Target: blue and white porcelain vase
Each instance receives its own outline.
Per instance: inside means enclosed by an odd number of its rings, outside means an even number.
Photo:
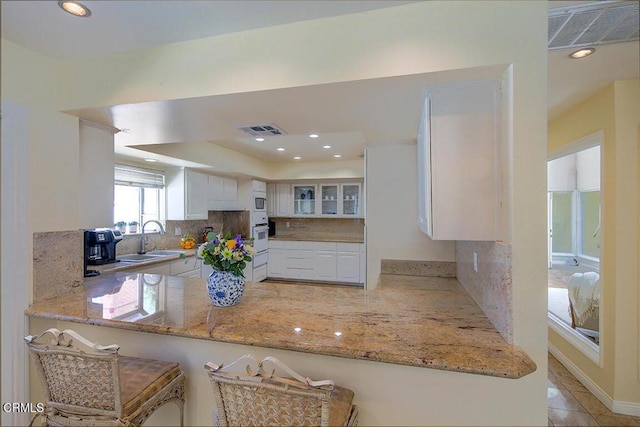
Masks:
[[[207,290],[213,305],[223,307],[235,305],[239,303],[244,291],[245,285],[245,278],[242,276],[235,276],[232,271],[222,271],[214,269],[207,279]]]

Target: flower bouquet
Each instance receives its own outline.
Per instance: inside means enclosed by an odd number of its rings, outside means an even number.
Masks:
[[[232,239],[231,235],[228,231],[223,238],[221,234],[214,235],[212,231],[207,237],[209,241],[202,244],[198,249],[197,256],[204,260],[204,264],[212,266],[215,270],[222,271],[231,271],[234,275],[244,277],[243,271],[247,262],[251,261],[255,251],[252,245],[254,238],[244,239],[239,235]]]

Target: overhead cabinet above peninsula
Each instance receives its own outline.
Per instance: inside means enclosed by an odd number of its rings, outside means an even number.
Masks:
[[[267,214],[271,217],[322,217],[326,218],[335,217],[362,217],[363,213],[362,202],[362,181],[348,182],[271,183],[267,185]]]
[[[497,78],[456,82],[431,86],[427,88],[418,135],[418,178],[419,228],[435,240],[500,240],[504,238],[504,226],[505,220],[503,182],[505,150],[502,114],[506,111],[502,100],[508,98],[503,93],[502,80]]]

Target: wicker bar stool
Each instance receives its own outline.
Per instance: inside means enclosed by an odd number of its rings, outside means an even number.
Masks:
[[[41,380],[46,402],[44,413],[35,415],[30,424],[40,415],[45,416],[47,425],[68,426],[140,425],[159,407],[170,401],[176,402],[180,410],[180,425],[183,426],[184,392],[184,374],[176,363],[132,357],[119,356],[119,345],[102,346],[91,342],[71,330],[60,331],[52,328],[36,336],[24,337]],[[48,340],[43,337],[51,335]]]
[[[225,367],[208,362],[205,367],[213,388],[217,412],[213,424],[222,426],[356,426],[358,419],[358,407],[352,403],[354,394],[351,390],[337,386],[331,380],[313,381],[300,375],[275,358],[268,357],[259,362],[249,353]],[[270,372],[264,368],[267,361],[280,370],[286,372],[287,377],[275,376],[276,368]],[[233,365],[242,365],[236,370]]]

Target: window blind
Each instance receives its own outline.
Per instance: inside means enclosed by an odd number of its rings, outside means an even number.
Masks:
[[[164,173],[160,171],[148,169],[132,166],[119,164],[115,164],[114,171],[114,179],[115,185],[133,186],[151,188],[164,188]]]

